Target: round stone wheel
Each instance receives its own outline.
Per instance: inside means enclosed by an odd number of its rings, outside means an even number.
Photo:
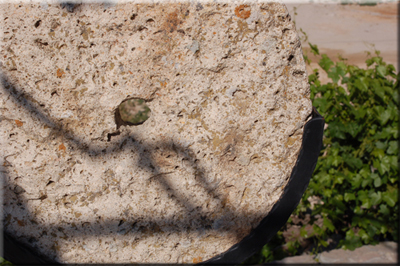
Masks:
[[[7,18],[3,22],[1,116],[2,174],[4,178],[4,224],[6,232],[31,246],[53,260],[63,263],[196,263],[207,260],[225,251],[248,235],[271,210],[282,194],[294,167],[301,147],[304,126],[311,116],[312,108],[306,71],[299,39],[286,7],[280,2],[243,3],[239,2],[214,3],[200,2],[162,3],[133,2],[113,5],[85,4],[64,7],[60,4],[2,4],[1,9]],[[130,122],[123,118],[120,103],[136,99],[142,106],[135,108],[146,113],[139,122]]]

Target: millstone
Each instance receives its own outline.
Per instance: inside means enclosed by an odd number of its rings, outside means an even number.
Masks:
[[[30,245],[49,257],[63,263],[200,262],[220,254],[245,237],[268,213],[281,195],[293,168],[301,146],[303,126],[310,116],[312,107],[300,42],[286,7],[280,2],[238,2],[215,3],[201,2],[164,3],[82,4],[65,9],[58,3],[1,4],[3,16],[1,123],[2,172],[4,179],[4,225],[7,232]],[[120,103],[133,99],[144,105],[134,107],[145,112],[143,121],[130,123],[122,119]]]

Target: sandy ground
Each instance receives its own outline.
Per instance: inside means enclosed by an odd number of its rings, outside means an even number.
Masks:
[[[331,4],[304,4],[286,3],[286,5],[299,33],[302,38],[303,49],[313,62],[309,68],[309,71],[318,66],[316,58],[310,55],[308,42],[317,45],[321,54],[326,53],[332,60],[337,61],[339,55],[348,59],[348,62],[366,69],[367,50],[374,55],[374,50],[378,50],[383,58],[385,62],[392,64],[399,70],[398,49],[398,21],[399,17],[398,8],[399,2],[396,3],[380,3],[374,6],[370,6]],[[305,35],[301,33],[301,30],[305,32],[309,39],[305,40]],[[326,82],[326,75],[322,75],[321,78]]]

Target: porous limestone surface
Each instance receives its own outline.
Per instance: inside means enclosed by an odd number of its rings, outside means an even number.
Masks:
[[[2,19],[1,67],[2,72],[0,135],[4,201],[4,223],[6,230],[48,256],[62,263],[200,262],[222,253],[249,233],[270,210],[282,193],[293,168],[301,146],[303,126],[311,114],[308,83],[299,40],[285,5],[278,2],[233,2],[219,3],[190,1],[150,3],[131,2],[112,5],[100,4],[82,4],[69,11],[58,3],[10,3],[1,5]],[[117,109],[121,102],[132,98],[144,99],[151,110],[149,119],[137,126],[118,125]]]

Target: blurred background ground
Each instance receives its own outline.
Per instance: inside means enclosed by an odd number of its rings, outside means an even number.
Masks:
[[[399,1],[383,3],[374,3],[369,5],[330,3],[304,3],[304,1],[297,3],[293,3],[293,1],[284,1],[299,34],[302,38],[302,44],[304,53],[308,55],[312,62],[308,69],[310,75],[313,68],[319,68],[315,57],[310,53],[308,42],[319,47],[320,54],[327,54],[333,61],[338,60],[338,55],[348,59],[348,63],[364,68],[366,67],[365,62],[367,55],[366,50],[372,53],[376,50],[380,51],[382,57],[385,62],[392,64],[398,69],[398,46]],[[327,81],[326,76],[321,75],[321,82]]]

